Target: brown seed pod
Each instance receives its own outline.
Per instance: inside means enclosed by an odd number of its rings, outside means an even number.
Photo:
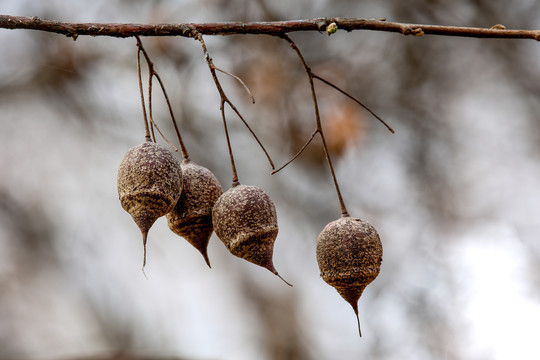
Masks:
[[[183,237],[197,249],[200,251],[209,267],[210,263],[207,254],[207,247],[213,230],[212,221],[212,209],[216,201],[223,192],[223,190],[218,180],[210,170],[187,159],[181,163],[183,183],[183,186],[181,195],[173,210],[166,215],[169,228],[178,235]]]
[[[323,280],[336,289],[339,293],[352,307],[357,317],[359,333],[361,337],[360,323],[358,315],[358,301],[367,285],[373,281],[379,274],[382,261],[383,248],[378,233],[372,225],[359,219],[345,216],[326,225],[318,237],[316,251],[318,264]]]
[[[120,202],[123,208],[130,214],[142,233],[144,250],[143,270],[146,262],[146,242],[149,229],[157,219],[173,209],[180,195],[182,188],[182,172],[180,163],[169,150],[155,143],[147,141],[128,150],[121,163],[118,172],[117,184]]]
[[[279,275],[273,264],[273,246],[278,233],[277,214],[274,204],[268,195],[261,188],[254,186],[236,185],[222,194],[215,204],[212,213],[214,229],[217,235],[232,254],[267,269],[282,279],[288,285],[292,286]]]

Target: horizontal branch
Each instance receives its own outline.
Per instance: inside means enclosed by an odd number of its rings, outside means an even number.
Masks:
[[[260,34],[277,35],[301,31],[325,31],[330,24],[335,23],[338,29],[347,31],[360,30],[369,30],[399,33],[405,35],[436,35],[483,38],[514,39],[532,39],[540,41],[540,30],[510,30],[499,24],[489,28],[462,27],[450,26],[412,24],[392,22],[388,22],[383,19],[377,19],[323,18],[287,21],[255,22],[246,23],[240,22],[205,23],[163,24],[129,24],[107,23],[71,23],[47,20],[43,20],[37,17],[24,17],[5,15],[0,15],[0,28],[11,29],[29,29],[62,34],[74,38],[81,35],[121,37],[144,36],[178,36],[191,37],[194,31],[204,35]],[[333,24],[331,33],[336,30]]]

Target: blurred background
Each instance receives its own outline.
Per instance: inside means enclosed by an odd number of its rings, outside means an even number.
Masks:
[[[193,359],[202,360],[271,359],[539,359],[540,317],[540,45],[532,40],[488,40],[427,36],[419,38],[379,32],[296,33],[291,35],[314,71],[362,100],[397,130],[393,136],[361,107],[322,83],[315,83],[323,122],[342,191],[351,216],[367,220],[377,228],[385,247],[381,275],[366,289],[358,305],[364,338],[359,339],[353,309],[320,278],[315,256],[316,237],[323,227],[340,216],[335,190],[318,139],[295,162],[273,176],[265,157],[242,123],[228,110],[229,125],[241,183],[261,186],[276,203],[280,228],[274,251],[274,264],[282,276],[295,285],[291,289],[269,271],[232,256],[214,234],[208,247],[212,270],[188,242],[169,231],[164,218],[157,221],[149,233],[147,279],[141,273],[142,245],[140,232],[118,201],[115,175],[125,151],[145,140],[136,71],[136,40],[80,36],[76,41],[60,35],[24,30],[0,30],[0,353],[0,359]],[[282,20],[332,16],[380,18],[401,22],[486,27],[500,23],[509,28],[540,29],[540,1],[369,1],[125,0],[66,1],[0,0],[0,13],[74,22],[114,22],[159,23]],[[225,90],[264,143],[278,166],[286,162],[316,129],[307,79],[292,49],[283,41],[267,36],[205,37],[216,66],[242,77],[257,101],[254,105],[235,79],[219,75]],[[186,38],[142,38],[166,86],[192,160],[212,170],[226,190],[232,182],[219,110],[219,98],[198,43]],[[163,98],[156,87],[153,106],[155,120],[171,141],[176,139]]]

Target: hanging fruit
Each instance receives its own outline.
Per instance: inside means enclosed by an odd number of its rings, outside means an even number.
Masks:
[[[122,207],[130,214],[142,233],[144,250],[143,269],[146,263],[146,244],[148,231],[157,219],[172,210],[177,202],[182,190],[182,170],[179,162],[170,151],[154,142],[147,141],[128,150],[121,163],[118,172],[117,185],[119,197]]]
[[[367,285],[373,281],[379,274],[382,261],[383,248],[378,233],[372,225],[365,221],[347,216],[343,217],[327,224],[318,237],[316,249],[317,260],[323,280],[336,289],[341,296],[351,305],[357,317],[359,333],[361,337],[360,323],[358,313],[358,301]]]
[[[200,252],[210,268],[210,262],[207,253],[207,247],[213,230],[212,219],[212,209],[216,201],[223,192],[223,190],[218,180],[210,170],[193,162],[185,158],[181,165],[183,181],[183,186],[181,195],[173,210],[166,215],[169,228],[175,233],[184,238]]]
[[[277,215],[275,206],[268,194],[258,187],[237,184],[232,187],[220,196],[213,208],[212,217],[215,232],[232,254],[267,269],[282,279],[286,284],[291,285],[281,277],[276,270],[272,261],[274,243],[278,233]]]

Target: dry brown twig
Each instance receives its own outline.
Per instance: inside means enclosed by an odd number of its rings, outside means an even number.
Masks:
[[[137,41],[137,64],[139,81],[139,85],[144,118],[145,120],[145,131],[147,131],[146,108],[145,110],[144,97],[142,87],[141,71],[140,66],[140,54],[142,53],[146,61],[149,73],[148,98],[148,110],[150,122],[152,130],[152,136],[155,142],[155,137],[153,133],[154,125],[165,141],[177,151],[177,149],[163,134],[159,129],[153,119],[152,112],[152,80],[154,76],[157,79],[166,102],[171,118],[180,146],[183,158],[188,160],[189,156],[183,141],[174,115],[167,91],[161,78],[157,71],[155,70],[154,65],[142,43],[140,38],[137,34],[135,37]],[[148,134],[146,137],[149,140]]]
[[[220,107],[233,173],[233,184],[238,183],[238,178],[228,132],[225,113],[225,104],[228,104],[249,130],[265,153],[275,174],[300,156],[318,133],[320,135],[340,204],[342,215],[347,215],[347,210],[343,201],[333,167],[322,128],[313,79],[316,79],[337,90],[360,105],[386,126],[389,131],[395,132],[390,126],[360,101],[336,85],[312,72],[299,49],[287,33],[302,31],[326,31],[329,36],[339,30],[351,31],[356,30],[366,30],[390,32],[416,36],[431,35],[507,39],[531,39],[540,41],[540,30],[511,30],[500,24],[487,28],[428,25],[389,22],[383,19],[333,18],[322,18],[286,21],[258,22],[245,23],[241,22],[168,24],[117,24],[95,23],[73,23],[45,20],[35,17],[0,15],[0,28],[11,29],[28,29],[63,34],[76,40],[81,35],[121,37],[136,37],[138,46],[137,64],[145,124],[145,137],[150,140],[140,72],[140,52],[144,54],[149,70],[149,110],[152,135],[155,124],[152,118],[151,96],[152,90],[152,77],[156,77],[164,94],[180,143],[184,157],[188,156],[183,145],[166,91],[159,75],[155,72],[153,65],[142,45],[140,36],[172,36],[193,37],[201,43],[206,61],[217,89],[220,95]],[[288,42],[298,56],[308,76],[315,113],[316,129],[308,140],[296,154],[280,168],[275,170],[274,164],[267,151],[241,114],[225,93],[216,74],[216,70],[224,73],[236,79],[248,93],[254,103],[254,98],[245,83],[237,76],[220,69],[214,65],[203,39],[203,35],[231,35],[233,34],[263,34],[281,37]],[[156,127],[165,140],[169,142]]]
[[[308,140],[296,154],[277,170],[272,160],[266,149],[240,112],[227,96],[217,76],[216,71],[219,71],[233,78],[238,81],[249,95],[254,104],[255,100],[251,92],[244,82],[237,76],[217,67],[210,56],[205,42],[201,34],[196,31],[192,31],[189,36],[199,41],[203,49],[204,56],[217,89],[220,95],[220,109],[231,163],[232,175],[232,184],[239,184],[238,176],[228,130],[225,112],[225,104],[228,104],[230,107],[243,122],[264,152],[273,170],[270,174],[275,174],[283,169],[301,155],[317,134],[319,134],[322,140],[324,150],[335,186],[341,209],[342,215],[347,216],[348,214],[344,201],[341,194],[322,128],[316,93],[314,88],[313,79],[317,79],[340,92],[360,105],[386,126],[389,131],[394,133],[394,130],[382,119],[360,101],[350,94],[329,81],[313,73],[311,69],[307,64],[300,50],[291,38],[286,33],[279,36],[287,41],[297,54],[308,76],[310,85],[315,113],[316,129]],[[149,70],[149,106],[150,122],[152,130],[155,124],[152,118],[152,104],[151,100],[152,84],[152,77],[156,76],[164,93],[179,139],[184,154],[188,154],[185,150],[177,128],[168,97],[162,82],[146,52],[138,35],[136,35],[137,43],[139,50],[145,57]],[[170,143],[157,127],[155,127],[165,140]],[[144,110],[144,102],[142,92],[141,97],[143,104],[143,112]],[[140,79],[140,64],[138,64],[139,74]]]
[[[251,97],[253,103],[254,101],[249,90],[242,80],[236,76],[219,69],[214,65],[213,61],[208,52],[208,50],[201,34],[193,30],[191,36],[200,42],[203,49],[204,56],[215,84],[220,96],[220,109],[225,132],[233,176],[232,183],[234,185],[239,183],[238,177],[228,131],[225,113],[225,104],[228,104],[230,108],[234,111],[248,129],[259,145],[265,154],[273,170],[275,166],[271,158],[266,149],[234,104],[230,100],[227,96],[220,83],[216,73],[216,70],[223,72],[239,81],[243,86]]]
[[[428,35],[436,35],[466,37],[508,39],[531,39],[540,41],[540,30],[508,29],[499,23],[489,28],[467,27],[415,24],[392,22],[381,19],[337,18],[332,17],[285,21],[259,22],[188,23],[182,24],[128,24],[94,23],[74,23],[46,20],[35,17],[28,17],[5,15],[0,15],[0,28],[11,29],[29,29],[63,34],[74,39],[82,35],[122,37],[143,36],[176,36],[191,37],[194,31],[202,35],[262,34],[278,36],[283,34],[301,31],[326,31],[328,26],[335,22],[337,28],[345,31],[366,30],[389,32],[415,36]]]
[[[322,142],[323,148],[329,167],[336,191],[341,210],[342,216],[349,216],[346,206],[341,193],[330,155],[327,145],[321,121],[317,98],[313,81],[314,75],[300,50],[294,42],[288,35],[285,34],[281,36],[296,53],[300,61],[306,72],[308,79],[312,96],[312,101],[314,108],[315,115],[316,129],[313,133],[310,138],[296,155],[283,166],[277,170],[271,173],[274,174],[289,164],[303,152],[311,142],[316,135],[319,134]]]

